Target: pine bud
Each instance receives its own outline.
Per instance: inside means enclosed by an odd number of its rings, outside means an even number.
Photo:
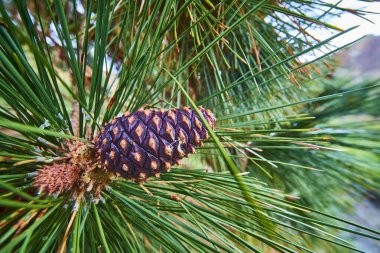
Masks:
[[[57,195],[73,188],[75,183],[78,181],[81,172],[79,168],[70,164],[62,163],[64,164],[54,164],[50,166],[45,166],[37,171],[37,175],[34,184],[35,187],[38,188],[41,193],[45,193],[49,195]]]

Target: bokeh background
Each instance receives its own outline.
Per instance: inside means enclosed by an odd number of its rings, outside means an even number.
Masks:
[[[335,46],[341,46],[357,39],[362,38],[359,42],[343,50],[334,56],[337,61],[337,68],[333,78],[344,78],[359,82],[371,79],[380,79],[380,0],[373,3],[362,2],[350,0],[343,0],[338,6],[365,10],[371,13],[366,16],[368,20],[352,15],[345,13],[338,18],[332,18],[331,23],[345,29],[358,25],[360,26],[351,32],[334,40]],[[358,200],[352,213],[346,215],[346,218],[380,231],[380,196],[369,193],[367,199]],[[369,253],[375,253],[380,252],[380,243],[370,240],[346,234],[347,240],[351,241],[359,248]],[[315,31],[317,36],[326,38],[331,35],[319,31]],[[336,4],[339,1],[329,1]]]

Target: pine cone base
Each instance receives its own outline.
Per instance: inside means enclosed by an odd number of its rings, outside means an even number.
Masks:
[[[143,181],[152,176],[159,177],[161,173],[170,171],[172,165],[177,164],[182,158],[187,157],[189,153],[194,153],[197,146],[203,146],[202,141],[209,137],[207,131],[198,115],[189,107],[185,107],[178,109],[163,110],[149,109],[145,110],[141,109],[134,113],[126,113],[121,117],[113,119],[111,123],[105,125],[101,130],[95,142],[95,147],[101,164],[114,173],[119,176],[139,182]],[[200,111],[213,130],[215,123],[215,117],[211,111],[200,107]]]

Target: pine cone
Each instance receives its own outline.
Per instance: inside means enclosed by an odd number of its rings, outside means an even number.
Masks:
[[[144,181],[151,176],[159,177],[162,172],[168,172],[173,164],[178,164],[179,160],[188,156],[189,153],[195,153],[195,146],[202,146],[202,140],[209,138],[207,131],[195,111],[189,107],[185,107],[180,109],[171,109],[167,111],[154,109],[146,110],[141,109],[134,113],[126,113],[122,116],[114,119],[101,130],[95,142],[96,149],[99,155],[100,162],[109,170],[120,176],[139,182]],[[211,111],[200,107],[203,116],[214,129],[215,117]]]

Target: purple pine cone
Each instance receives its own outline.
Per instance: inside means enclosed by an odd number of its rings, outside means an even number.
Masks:
[[[151,109],[141,109],[133,113],[126,113],[121,117],[116,118],[102,128],[95,142],[96,149],[99,155],[100,162],[109,170],[120,176],[139,182],[143,181],[152,176],[159,177],[161,173],[170,171],[171,166],[178,163],[183,157],[187,157],[189,153],[195,153],[195,146],[202,146],[202,140],[209,138],[208,133],[202,122],[194,110],[189,107],[184,107],[180,109],[161,110]],[[200,111],[213,129],[215,124],[216,119],[211,111],[200,107]]]

